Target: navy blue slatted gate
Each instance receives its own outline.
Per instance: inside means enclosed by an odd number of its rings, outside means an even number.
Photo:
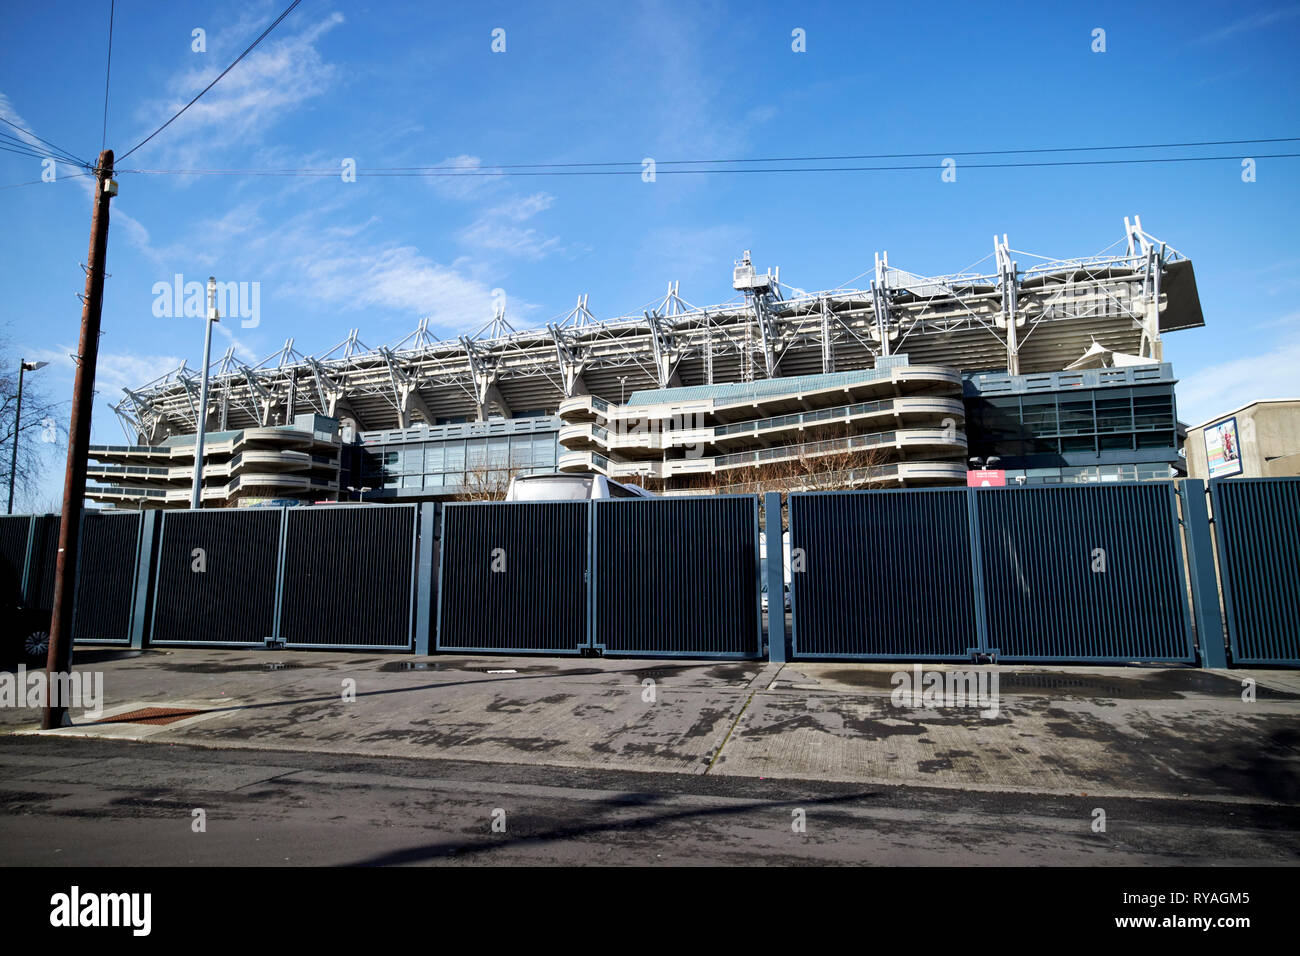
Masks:
[[[262,645],[275,634],[278,567],[282,521],[281,509],[237,509],[165,512],[163,518],[156,576],[151,644],[241,645]]]
[[[1195,660],[1183,573],[1174,484],[1148,483],[1034,488],[844,492],[790,495],[793,654],[801,658],[958,660],[989,653],[1002,660],[1109,662]]]
[[[23,600],[29,539],[31,527],[31,516],[7,516],[0,516],[0,596],[7,600]]]
[[[347,649],[409,649],[411,645],[416,553],[416,505],[377,506],[287,507],[165,512],[158,551],[151,643],[175,645],[264,645],[270,638],[290,646]]]
[[[74,642],[128,644],[135,607],[135,569],[140,550],[141,513],[104,513],[85,511],[82,517],[82,536],[77,577],[74,619]],[[20,597],[26,606],[43,611],[52,611],[60,519],[58,515],[0,516],[0,586],[8,595]]]
[[[438,601],[437,650],[579,654],[588,649],[629,656],[755,657],[761,654],[761,626],[757,500],[750,495],[689,498],[511,503],[456,503],[444,507]]]
[[[1300,665],[1300,478],[1216,480],[1210,485],[1225,610],[1233,663]]]
[[[554,654],[577,654],[589,646],[585,581],[588,551],[589,503],[584,501],[527,503],[453,503],[443,507],[437,633],[437,650],[543,652]]]
[[[789,497],[791,540],[791,602],[794,621],[793,653],[802,658],[967,660],[978,646],[966,490],[947,490],[796,494]]]
[[[38,515],[33,518],[32,532],[28,562],[26,597],[29,606],[45,610],[52,609],[60,520],[59,515]]]
[[[612,654],[646,656],[696,656],[747,658],[762,655],[757,499],[752,496],[719,496],[707,498],[666,498],[594,502],[593,646]]]
[[[140,513],[102,514],[87,512],[83,515],[74,622],[74,643],[128,644],[130,640],[136,594],[135,577],[143,521]]]
[[[981,574],[986,603],[988,646],[1002,660],[1125,662],[1144,661],[1191,662],[1195,659],[1183,573],[1175,488],[1172,482],[994,489],[979,489],[971,492],[977,513]]]
[[[289,646],[349,648],[409,648],[411,643],[414,585],[416,509],[415,505],[287,508],[278,635]]]

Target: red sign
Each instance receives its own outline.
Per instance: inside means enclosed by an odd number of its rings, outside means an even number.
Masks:
[[[968,470],[967,475],[967,487],[1006,487],[1006,470]]]

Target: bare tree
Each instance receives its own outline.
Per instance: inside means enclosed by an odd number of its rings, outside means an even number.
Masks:
[[[673,484],[675,490],[697,490],[701,493],[753,494],[780,492],[783,498],[791,492],[837,490],[867,487],[888,477],[891,450],[886,444],[873,442],[873,436],[844,434],[837,435],[813,443],[788,456],[776,455],[754,464],[712,473],[677,478]],[[665,484],[662,479],[646,478],[647,490],[662,491]]]
[[[459,490],[452,498],[457,501],[497,501],[504,500],[511,481],[520,471],[519,467],[513,466],[505,468],[489,468],[485,463],[466,470],[464,481]]]
[[[23,377],[23,389],[16,466],[13,470],[15,486],[15,501],[31,498],[51,457],[57,460],[57,453],[66,448],[68,403],[57,403],[50,400],[39,375],[28,372]],[[7,502],[17,409],[20,359],[8,341],[0,341],[0,492]]]

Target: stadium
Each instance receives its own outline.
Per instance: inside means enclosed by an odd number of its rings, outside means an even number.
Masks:
[[[777,457],[812,458],[845,450],[822,434],[750,423],[883,402],[895,403],[838,416],[836,438],[881,450],[846,483],[944,484],[963,481],[969,458],[995,459],[1017,480],[1030,482],[1172,477],[1183,472],[1172,369],[1163,360],[1162,335],[1205,324],[1191,260],[1145,231],[1135,216],[1115,242],[1093,255],[1061,259],[1014,250],[1004,234],[974,266],[950,274],[926,277],[894,265],[880,252],[864,283],[812,292],[782,283],[779,269],[758,270],[747,251],[734,265],[732,301],[695,307],[670,283],[662,301],[638,314],[599,319],[582,295],[568,314],[537,329],[515,329],[502,308],[473,333],[439,340],[424,321],[401,341],[371,349],[356,331],[327,351],[305,356],[292,343],[256,365],[240,363],[231,349],[211,366],[203,505],[229,506],[269,497],[309,500],[446,498],[514,474],[569,468],[646,478],[664,490],[705,489],[702,483],[668,480],[685,472],[715,474],[714,488],[744,483],[733,456],[794,444],[804,450]],[[88,498],[124,507],[187,506],[202,371],[183,366],[131,390],[114,406],[127,444],[92,446]],[[633,406],[656,405],[654,442],[610,441],[610,427],[649,419]],[[933,370],[933,387],[858,388],[870,378],[893,378],[907,368]],[[680,417],[687,397],[714,405],[726,395],[734,411],[693,421]],[[695,446],[713,465],[671,465]],[[747,416],[734,410],[761,391]],[[897,403],[928,398],[928,408]]]

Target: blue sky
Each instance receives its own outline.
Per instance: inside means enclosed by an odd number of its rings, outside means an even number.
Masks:
[[[1300,4],[1149,3],[1138,5],[763,3],[372,4],[306,0],[270,38],[173,125],[120,165],[124,169],[338,169],[348,157],[365,167],[593,162],[979,150],[1300,136]],[[1194,422],[1254,398],[1300,395],[1299,159],[1258,159],[1257,182],[1242,183],[1240,157],[1300,150],[1300,143],[1182,150],[1233,159],[1189,164],[959,171],[956,183],[941,182],[938,170],[711,176],[489,176],[433,179],[122,174],[112,216],[93,440],[122,440],[108,403],[185,360],[200,364],[202,322],[153,316],[154,283],[182,276],[261,283],[260,324],[222,323],[213,347],[255,364],[292,338],[299,352],[323,352],[356,328],[369,347],[400,340],[425,316],[439,335],[471,333],[490,318],[492,289],[505,289],[509,322],[531,328],[567,311],[582,292],[598,317],[638,312],[678,279],[682,296],[698,306],[731,299],[730,263],[748,247],[760,269],[780,265],[783,282],[809,290],[835,287],[870,269],[877,250],[909,272],[952,273],[990,254],[993,234],[1007,232],[1014,249],[1055,256],[1091,255],[1121,237],[1126,214],[1194,260],[1208,327],[1167,337],[1165,353],[1180,379],[1180,418]],[[0,349],[54,362],[39,373],[53,397],[70,396],[90,210],[88,179],[0,189]],[[286,0],[223,4],[118,0],[106,140],[121,155],[218,74],[282,10]],[[93,159],[101,143],[108,2],[9,5],[0,46],[0,114],[79,155]],[[40,161],[0,151],[0,186],[40,178]],[[35,507],[57,497],[61,459],[54,457]],[[493,29],[505,29],[506,52],[491,52]],[[793,29],[806,31],[806,53],[791,51]],[[1106,30],[1106,53],[1092,52],[1094,28]],[[206,30],[206,53],[192,51],[193,29]]]

